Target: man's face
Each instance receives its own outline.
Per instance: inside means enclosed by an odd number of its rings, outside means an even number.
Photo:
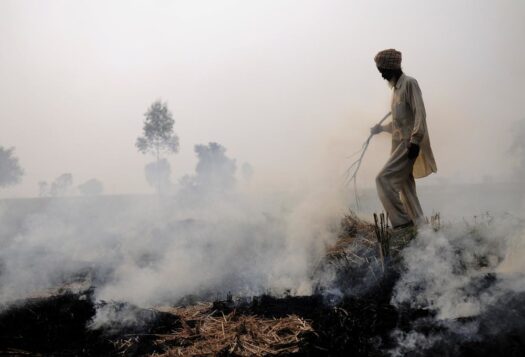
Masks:
[[[389,69],[379,68],[378,66],[378,69],[381,74],[382,78],[386,80],[388,82],[388,86],[391,88],[395,87],[396,81],[395,71]]]
[[[391,70],[378,67],[378,69],[381,74],[382,78],[388,81],[390,81],[394,76],[394,72]]]

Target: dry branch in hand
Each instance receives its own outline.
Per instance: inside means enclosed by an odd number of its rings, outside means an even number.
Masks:
[[[352,163],[345,173],[345,183],[349,184],[353,182],[355,196],[357,208],[359,208],[359,201],[357,189],[357,175],[361,166],[364,155],[374,134],[370,134],[367,140],[363,144],[360,150],[349,157],[352,157],[360,153],[360,155],[358,159]],[[382,124],[391,114],[390,112],[384,116],[380,121],[378,125]]]

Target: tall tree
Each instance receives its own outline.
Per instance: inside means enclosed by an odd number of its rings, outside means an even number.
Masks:
[[[150,106],[145,114],[145,118],[143,128],[143,136],[137,138],[136,145],[137,149],[144,154],[153,154],[156,159],[156,167],[160,169],[161,165],[162,154],[168,154],[177,153],[179,146],[179,137],[174,133],[173,128],[175,122],[172,115],[167,106],[167,104],[157,100]],[[160,192],[161,188],[161,178],[157,177],[157,191]]]
[[[149,108],[145,114],[145,118],[143,128],[143,136],[137,138],[136,145],[139,151],[145,154],[149,153],[154,154],[158,162],[160,160],[162,153],[174,153],[178,152],[179,144],[179,138],[173,131],[173,127],[175,122],[172,115],[167,106],[167,103],[163,103],[160,101],[155,101]]]
[[[12,185],[19,183],[24,172],[19,165],[18,159],[14,155],[14,148],[5,149],[0,145],[0,187]]]

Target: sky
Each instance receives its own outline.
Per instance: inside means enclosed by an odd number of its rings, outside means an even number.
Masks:
[[[254,179],[261,184],[287,185],[341,183],[344,169],[351,162],[348,156],[360,148],[370,129],[389,110],[390,91],[375,67],[373,56],[384,48],[395,48],[403,52],[403,70],[419,81],[426,107],[430,137],[439,172],[424,180],[428,183],[472,183],[490,179],[503,182],[512,181],[513,159],[509,151],[514,123],[525,119],[525,92],[522,87],[525,79],[525,1],[512,1],[363,1],[230,1],[128,1],[19,1],[1,0],[0,5],[0,146],[14,148],[26,175],[18,186],[0,189],[0,197],[29,197],[38,195],[38,181],[51,181],[66,171],[73,174],[76,185],[95,177],[103,182],[107,194],[150,193],[143,167],[154,158],[140,154],[133,144],[141,133],[145,110],[157,99],[167,102],[176,122],[174,128],[180,139],[180,153],[169,157],[174,181],[193,172],[196,161],[193,146],[214,141],[226,146],[228,155],[239,163],[249,162],[254,167]],[[373,139],[358,179],[362,186],[373,186],[375,175],[389,156],[389,137],[385,133]]]

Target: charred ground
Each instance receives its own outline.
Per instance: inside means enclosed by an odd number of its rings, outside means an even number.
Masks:
[[[451,319],[437,319],[435,310],[391,303],[395,288],[403,269],[402,264],[386,264],[385,274],[375,256],[377,246],[373,240],[373,228],[364,222],[346,217],[338,244],[329,251],[327,260],[321,263],[319,272],[335,266],[333,284],[339,288],[340,295],[334,294],[330,288],[319,286],[314,295],[274,297],[266,295],[246,300],[225,299],[205,304],[162,309],[142,309],[126,303],[94,302],[92,289],[80,292],[62,291],[52,295],[21,301],[4,308],[0,316],[0,355],[100,356],[124,355],[129,356],[158,355],[207,355],[238,356],[260,355],[333,356],[345,355],[360,356],[522,356],[525,351],[525,294],[502,295],[480,314],[472,317]],[[109,326],[93,326],[93,319],[100,308],[133,316],[133,322],[116,322]],[[482,274],[466,288],[471,295],[483,294],[500,281],[498,274]]]
[[[502,300],[495,307],[478,318],[436,322],[431,311],[394,307],[389,303],[395,277],[389,277],[373,289],[361,297],[346,297],[335,306],[329,306],[322,295],[278,298],[267,296],[261,296],[248,303],[238,305],[231,301],[218,301],[212,304],[208,312],[214,316],[223,316],[234,313],[237,318],[241,316],[253,316],[257,318],[278,318],[294,315],[300,316],[311,324],[313,330],[300,334],[299,349],[293,353],[285,352],[280,355],[302,355],[306,356],[329,355],[386,356],[397,347],[396,334],[420,334],[435,342],[427,349],[402,353],[406,355],[443,356],[493,356],[498,355],[521,356],[525,350],[525,294]],[[121,326],[118,333],[88,327],[97,307],[91,298],[90,292],[80,294],[66,293],[56,296],[34,299],[21,305],[12,307],[0,315],[0,352],[5,355],[66,355],[107,356],[119,354],[131,356],[139,356],[172,351],[174,356],[178,346],[184,346],[188,341],[171,340],[169,344],[158,343],[159,338],[183,327],[179,316],[169,313],[135,308],[143,323],[132,326]],[[479,330],[477,339],[467,339],[459,332],[462,326],[466,329],[475,324]],[[216,355],[245,355],[242,350],[235,352],[228,347],[216,351]],[[510,327],[504,322],[509,319],[518,322]]]

